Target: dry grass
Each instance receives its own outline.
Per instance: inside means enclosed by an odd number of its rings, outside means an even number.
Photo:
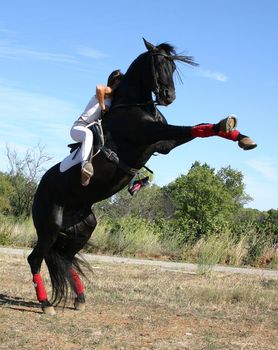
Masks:
[[[248,349],[252,350],[277,349],[278,326],[277,321],[278,302],[277,297],[278,280],[274,278],[217,274],[200,275],[163,270],[159,268],[140,266],[103,264],[93,263],[94,274],[90,276],[91,283],[87,285],[87,310],[81,314],[70,307],[63,309],[58,307],[57,316],[53,317],[43,315],[36,302],[29,269],[25,259],[21,257],[2,255],[0,259],[1,286],[0,291],[0,349],[19,350],[23,349],[42,350],[63,350],[150,349],[179,349],[202,350],[223,349],[227,350]],[[44,267],[43,274],[47,283],[50,283]]]
[[[207,237],[203,237],[193,244],[188,244],[183,246],[175,239],[168,241],[160,241],[159,237],[158,228],[145,220],[133,218],[123,218],[120,226],[115,229],[112,224],[104,220],[97,226],[88,245],[85,249],[90,253],[139,257],[182,260],[182,261],[196,263],[200,266],[200,272],[206,272],[216,264],[240,266],[250,265],[254,267],[278,269],[278,249],[277,245],[273,245],[267,235],[254,232],[246,232],[239,240],[232,237],[230,232],[224,232],[220,234],[213,234]],[[11,247],[33,247],[38,238],[31,218],[24,221],[15,221],[14,218],[6,218],[0,215],[0,245]]]

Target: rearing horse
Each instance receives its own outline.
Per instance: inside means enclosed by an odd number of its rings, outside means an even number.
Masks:
[[[45,313],[55,314],[53,305],[66,298],[69,290],[74,292],[76,309],[83,309],[85,305],[84,287],[79,275],[82,271],[75,256],[84,246],[89,239],[97,223],[91,208],[93,204],[111,196],[125,187],[133,177],[135,172],[144,166],[154,152],[166,154],[176,147],[190,141],[196,137],[220,136],[237,142],[242,149],[252,149],[257,145],[248,137],[239,133],[235,128],[236,124],[236,117],[229,117],[216,124],[201,124],[194,126],[179,126],[169,125],[155,105],[162,105],[167,106],[175,100],[175,90],[173,75],[176,69],[175,61],[181,61],[191,65],[196,65],[192,57],[177,55],[173,47],[165,43],[155,46],[144,40],[147,51],[139,56],[132,63],[114,93],[112,106],[107,114],[103,118],[102,124],[104,133],[105,147],[93,160],[94,175],[87,187],[83,187],[80,183],[80,163],[63,172],[60,171],[60,163],[55,165],[46,172],[39,183],[34,199],[32,215],[38,238],[36,245],[28,258],[38,299]],[[52,305],[49,301],[40,272],[43,258],[46,262],[49,272],[53,288]],[[154,93],[156,100],[152,98]]]

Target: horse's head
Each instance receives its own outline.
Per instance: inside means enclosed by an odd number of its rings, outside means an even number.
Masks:
[[[151,83],[150,81],[152,91],[155,95],[157,104],[166,106],[170,104],[174,101],[176,97],[175,92],[175,87],[174,82],[173,75],[176,69],[175,61],[181,61],[187,63],[191,65],[197,65],[194,61],[193,57],[187,56],[177,55],[174,47],[169,44],[165,43],[155,46],[143,39],[146,47],[148,51],[145,55],[149,56],[149,66],[151,70]]]
[[[180,61],[192,65],[197,65],[194,61],[193,57],[189,56],[178,55],[175,50],[174,47],[169,44],[165,43],[155,46],[143,39],[146,47],[147,51],[137,57],[129,67],[114,94],[113,99],[115,105],[134,104],[144,104],[149,103],[152,98],[152,93],[155,94],[157,104],[166,106],[172,103],[175,99],[175,86],[173,76],[176,69],[175,61]]]

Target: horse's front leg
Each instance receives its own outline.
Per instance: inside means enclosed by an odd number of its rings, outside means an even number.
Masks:
[[[166,140],[160,141],[154,144],[151,150],[151,154],[156,153],[164,154],[165,155],[167,154],[175,148],[181,145],[194,139],[194,137],[190,137],[192,138],[188,138],[186,141],[182,140]]]
[[[237,142],[239,147],[245,150],[250,150],[258,146],[249,136],[247,136],[242,134],[236,129],[237,125],[237,120],[236,116],[232,115],[223,119],[216,124],[200,124],[192,127],[192,137],[203,137],[218,136],[232,141]]]
[[[160,148],[155,151],[166,154],[172,149],[180,145],[192,140],[197,137],[205,138],[206,137],[217,136],[237,142],[239,146],[245,150],[253,149],[258,145],[250,138],[242,134],[236,129],[237,121],[236,117],[230,116],[215,124],[206,123],[193,126],[176,126],[159,123],[149,123],[149,125],[145,127],[144,134],[146,141],[156,144]],[[168,141],[164,144],[159,142],[161,141]]]

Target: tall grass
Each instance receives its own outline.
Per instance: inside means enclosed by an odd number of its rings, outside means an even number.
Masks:
[[[207,237],[203,237],[193,245],[185,246],[182,258],[198,264],[199,272],[202,273],[210,271],[215,264],[226,264],[234,266],[242,266],[247,265],[257,267],[261,267],[278,268],[278,248],[261,235],[252,230],[241,236],[240,239],[236,238],[229,232],[224,233],[220,235],[219,234],[211,235]]]
[[[36,239],[36,235],[34,226],[31,219],[24,220],[16,220],[13,218],[9,218],[0,216],[0,245],[4,246],[23,247],[32,247]]]
[[[162,246],[159,240],[159,235],[157,234],[157,230],[155,226],[146,220],[135,218],[125,218],[120,219],[115,223],[104,222],[97,226],[90,241],[90,251],[105,252],[111,254],[150,256],[161,255]]]
[[[0,245],[7,246],[12,245],[13,241],[13,232],[14,228],[12,224],[12,223],[7,220],[3,220],[3,218],[0,222]]]
[[[229,231],[204,237],[193,243],[186,243],[182,246],[171,234],[168,227],[169,238],[165,232],[161,232],[161,228],[154,224],[146,220],[135,217],[125,217],[112,221],[102,219],[93,233],[88,246],[84,248],[87,252],[103,254],[116,255],[133,256],[151,258],[169,259],[197,263],[201,274],[211,270],[215,264],[228,264],[234,266],[242,266],[246,265],[250,266],[259,267],[278,268],[278,248],[267,237],[263,232],[258,232],[251,228],[240,236],[235,237]],[[4,246],[23,247],[32,247],[36,239],[36,234],[31,219],[23,221],[16,221],[12,218],[0,217],[0,245]]]
[[[205,273],[210,271],[215,264],[223,263],[226,257],[229,253],[230,243],[230,239],[221,239],[217,236],[209,236],[207,239],[201,238],[195,245],[192,250],[192,252],[196,257],[196,261],[198,265],[198,269],[199,273]]]

